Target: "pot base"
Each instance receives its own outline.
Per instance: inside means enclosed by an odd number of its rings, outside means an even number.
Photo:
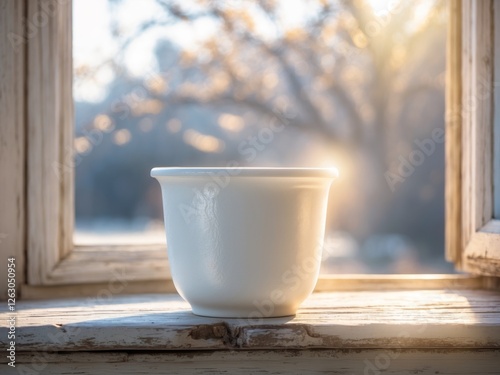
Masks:
[[[254,322],[266,318],[275,318],[293,316],[296,314],[296,307],[287,307],[285,306],[275,307],[271,313],[259,311],[257,308],[252,309],[238,308],[210,308],[191,305],[193,314],[200,316],[216,318],[233,318],[246,319],[250,322]]]

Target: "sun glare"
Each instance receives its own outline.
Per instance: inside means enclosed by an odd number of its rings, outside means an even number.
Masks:
[[[367,0],[369,5],[370,5],[373,10],[375,14],[386,12],[389,12],[395,8],[396,8],[400,1],[401,0]]]

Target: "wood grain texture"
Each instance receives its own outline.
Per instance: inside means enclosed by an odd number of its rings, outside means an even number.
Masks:
[[[59,140],[59,147],[61,154],[61,158],[63,166],[73,166],[74,121],[73,80],[73,61],[72,38],[73,33],[72,10],[72,1],[62,1],[57,15],[58,27],[58,32],[62,33],[57,40],[60,49],[58,74],[60,78],[59,83],[59,99],[61,107],[60,115],[61,129]],[[65,168],[65,173],[59,173],[60,177],[60,191],[61,207],[59,225],[60,237],[59,258],[64,259],[74,247],[73,240],[75,214],[74,209],[75,205],[74,200],[74,185],[75,177],[74,168]]]
[[[493,166],[494,172],[494,217],[498,220],[500,220],[500,4],[496,1],[493,5],[494,9],[494,70],[494,90],[493,88],[494,96],[494,104],[493,108],[494,124],[493,138],[494,156],[493,155],[494,162]]]
[[[98,283],[88,283],[64,285],[37,285],[33,286],[25,284],[21,286],[21,293],[23,300],[42,300],[60,298],[74,298],[77,294],[79,298],[86,297],[94,297],[103,291],[109,289],[111,284],[114,295],[125,295],[151,293],[177,293],[172,280],[134,281],[124,280],[120,280],[118,272],[115,279],[112,278],[106,282]]]
[[[102,374],[116,375],[133,374],[249,374],[340,374],[345,375],[362,374],[366,375],[387,374],[455,374],[480,375],[498,374],[498,364],[500,360],[500,351],[496,350],[401,350],[381,350],[335,350],[239,351],[177,352],[138,353],[128,352],[35,354],[30,353],[17,355],[18,368],[14,369],[7,367],[2,374],[9,375],[19,374],[20,369],[29,374],[67,375]]]
[[[462,12],[463,21],[462,36],[463,53],[462,58],[462,111],[463,115],[462,150],[462,258],[463,270],[477,274],[493,276],[500,276],[500,227],[493,219],[493,164],[494,76],[494,29],[500,25],[500,20],[495,22],[495,17],[500,18],[500,12],[495,16],[492,0],[478,1],[464,0]]]
[[[472,120],[472,128],[473,136],[470,140],[473,155],[472,165],[473,181],[470,199],[473,205],[471,215],[473,219],[469,230],[473,233],[481,228],[493,218],[493,114],[493,84],[494,80],[493,73],[494,57],[493,12],[493,0],[478,2],[474,2],[475,11],[472,25],[476,25],[474,35],[475,53],[472,61],[473,67],[472,86],[471,90],[476,106]]]
[[[462,206],[462,155],[461,151],[462,135],[462,1],[452,1],[448,3],[449,11],[446,78],[446,113],[445,117],[446,127],[445,160],[446,164],[445,173],[445,203],[446,207],[445,220],[446,259],[454,263],[457,268],[461,267],[462,240],[461,236],[462,228],[462,218],[461,214]]]
[[[264,319],[221,319],[200,317],[192,314],[187,303],[176,295],[146,295],[131,297],[113,297],[109,289],[92,298],[71,300],[59,300],[18,303],[17,352],[42,351],[165,350],[290,349],[308,349],[425,348],[500,349],[500,293],[491,291],[455,291],[451,290],[431,291],[353,292],[314,293],[303,305],[295,317]],[[8,313],[1,313],[0,344],[5,346]]]
[[[491,220],[478,231],[473,234],[469,243],[464,253],[464,257],[467,271],[475,274],[495,276],[499,276],[500,268],[500,220]]]
[[[151,280],[167,280],[171,279],[170,271],[168,263],[166,246],[162,245],[124,246],[83,246],[77,247],[67,255],[47,277],[44,285],[65,285],[70,284],[107,282],[114,279],[119,278],[128,282]]]
[[[491,138],[491,131],[492,71],[491,56],[492,48],[491,21],[490,7],[492,2],[488,0],[480,2],[465,0],[463,4],[464,25],[463,42],[464,46],[463,57],[463,106],[464,115],[462,145],[463,143],[463,175],[464,179],[463,188],[463,249],[467,247],[472,236],[478,230],[492,217],[487,195],[491,195],[489,178],[491,178]]]
[[[25,7],[24,1],[8,0],[0,0],[0,7],[0,152],[0,286],[0,300],[5,300],[7,296],[7,258],[16,257],[16,280],[18,288],[24,281],[25,215],[25,105],[24,84],[25,52],[23,40],[24,31],[22,21]]]
[[[431,275],[321,275],[315,287],[315,292],[348,291],[417,290],[432,290],[449,289],[458,290],[465,289],[469,290],[486,288],[484,277],[467,275],[442,275],[434,274]],[[119,284],[119,288],[114,288],[114,295],[150,293],[176,293],[173,281],[166,278],[168,270],[162,274],[165,278],[153,280],[128,279],[131,275],[126,273],[121,269],[110,268],[112,273],[103,282],[74,284],[69,283],[62,285],[22,285],[21,292],[24,300],[35,300],[46,299],[80,297],[94,297],[101,291],[111,285]],[[84,276],[83,270],[92,271],[89,265],[81,266],[79,271],[74,270],[78,278],[80,273]],[[500,289],[491,287],[488,283],[489,289]],[[113,262],[108,266],[118,264]],[[70,279],[70,273],[66,276]],[[136,272],[141,272],[139,268]]]
[[[28,2],[27,18],[33,25],[30,31],[27,43],[27,99],[28,179],[27,183],[29,212],[28,219],[28,282],[34,285],[43,284],[62,256],[70,250],[73,227],[72,184],[73,179],[72,156],[72,113],[73,103],[71,87],[72,78],[71,53],[71,1],[60,1],[34,0]]]
[[[461,85],[462,93],[462,139],[457,147],[461,148],[462,159],[461,166],[462,171],[461,198],[461,226],[458,232],[461,237],[460,256],[463,256],[464,250],[470,239],[471,233],[471,222],[472,202],[469,198],[471,197],[470,193],[465,193],[471,190],[472,186],[472,156],[471,147],[472,143],[466,140],[473,136],[472,129],[472,111],[473,99],[470,92],[472,85],[470,81],[473,70],[471,57],[474,52],[474,44],[472,38],[472,1],[466,0],[461,1],[462,7],[462,57],[461,61],[462,69]]]
[[[138,283],[150,282],[149,287],[142,292],[167,292],[172,290],[164,287],[172,284],[166,249],[166,245],[139,245],[127,246],[78,246],[64,259],[57,266],[47,277],[45,284],[53,294],[58,291],[54,286],[61,285],[64,290],[63,294],[58,296],[71,296],[69,285],[76,285],[72,296],[81,295],[83,288],[90,291],[94,289],[81,287],[79,284],[107,283],[119,276],[121,280],[126,280],[128,285]],[[360,290],[385,290],[404,289],[408,290],[454,288],[482,288],[482,283],[479,277],[463,275],[320,275],[315,291]],[[59,295],[44,294],[42,288],[31,287],[26,289],[30,299],[37,298],[31,291],[37,290],[40,298],[56,297]],[[163,281],[163,283],[153,283],[154,280]]]
[[[371,275],[320,275],[314,290],[316,292],[347,291],[367,291],[400,290],[419,290],[466,289],[470,290],[484,288],[483,278],[478,276],[451,274],[410,274],[402,275],[398,274],[390,275]]]

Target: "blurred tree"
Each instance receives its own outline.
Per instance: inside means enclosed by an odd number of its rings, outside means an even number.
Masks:
[[[172,56],[160,55],[160,68],[165,79],[164,90],[150,90],[149,95],[162,100],[170,106],[189,105],[221,105],[227,103],[272,116],[278,109],[292,108],[299,114],[290,124],[302,130],[319,134],[338,147],[369,149],[382,171],[387,170],[387,137],[398,116],[393,115],[420,92],[435,91],[443,86],[436,79],[435,64],[441,67],[442,55],[426,53],[425,49],[432,50],[443,40],[444,14],[442,1],[431,2],[431,9],[419,16],[418,7],[412,2],[387,2],[397,4],[378,15],[366,1],[361,0],[340,2],[308,1],[301,11],[306,12],[299,25],[285,26],[281,16],[295,3],[275,0],[243,1],[204,1],[186,2],[157,0],[167,14],[166,19],[178,22],[193,22],[201,18],[216,18],[218,26],[216,34],[193,51],[184,50],[177,61],[172,61]],[[143,25],[143,30],[155,26],[153,21]],[[167,82],[173,78],[183,83],[179,85]],[[422,65],[428,66],[430,75],[422,71]],[[173,74],[170,69],[176,66],[182,68]]]
[[[197,165],[216,164],[213,150],[232,151],[231,159],[237,151],[220,129],[239,129],[248,123],[241,115],[250,112],[261,118],[288,111],[297,114],[288,120],[288,126],[328,145],[345,164],[331,201],[335,227],[347,230],[359,237],[378,232],[402,232],[417,240],[443,231],[442,192],[444,182],[438,175],[443,169],[443,148],[439,147],[428,163],[418,169],[419,183],[404,183],[392,194],[384,177],[385,172],[397,168],[400,155],[406,157],[413,147],[415,138],[429,137],[433,128],[443,128],[443,92],[445,33],[445,2],[441,0],[416,2],[388,1],[385,9],[376,13],[372,1],[198,0],[156,0],[163,14],[156,14],[131,33],[125,32],[120,22],[118,9],[123,0],[109,0],[113,16],[112,33],[121,45],[121,50],[111,63],[117,77],[101,107],[107,108],[110,116],[136,140],[139,134],[150,134],[140,142],[131,142],[127,151],[115,152],[109,160],[127,160],[127,167],[145,170],[164,159],[181,166],[186,159]],[[158,27],[179,24],[195,25],[199,21],[208,21],[216,28],[199,44],[180,50],[174,39],[160,39],[156,46],[158,71],[142,80],[126,76],[127,67],[120,58],[138,37]],[[142,122],[146,118],[154,118],[155,123],[167,124],[172,137],[164,140],[157,129],[145,132],[150,126]],[[178,145],[181,141],[193,146],[200,139],[205,140],[205,150],[198,148],[196,160]],[[101,160],[106,148],[102,147],[86,159],[81,168],[94,169],[91,160]],[[113,104],[118,96],[132,116],[120,119],[123,112]],[[199,121],[220,125],[203,131],[211,133],[209,138],[199,132]],[[76,80],[92,76],[93,69],[79,67]],[[441,252],[442,238],[427,245],[428,251]],[[110,181],[101,192],[117,196]],[[146,150],[155,154],[146,161],[136,156]],[[128,100],[137,88],[141,87],[140,100]],[[93,207],[90,196],[81,209]],[[132,209],[124,213],[130,217],[136,215],[137,211]],[[267,122],[253,121],[254,126],[264,126]],[[104,196],[101,204],[112,201]],[[145,191],[148,187],[141,186],[137,191]],[[107,172],[101,169],[103,180]]]
[[[348,200],[343,210],[356,209],[352,201],[359,201],[359,210],[366,210],[366,205],[372,206],[358,225],[359,232],[372,232],[392,195],[383,175],[402,151],[392,143],[396,139],[415,138],[414,126],[399,126],[404,114],[418,102],[435,101],[443,94],[444,55],[434,51],[444,50],[445,30],[445,4],[441,0],[418,3],[405,1],[395,2],[387,1],[387,8],[376,14],[369,1],[308,1],[298,9],[290,9],[298,3],[277,0],[235,1],[194,1],[156,0],[165,12],[162,22],[194,23],[203,18],[217,21],[217,31],[194,50],[183,50],[176,60],[159,49],[160,73],[165,81],[159,86],[150,86],[149,95],[166,103],[167,107],[177,109],[182,106],[228,107],[247,110],[272,117],[277,111],[291,110],[298,115],[289,121],[289,126],[317,135],[339,154],[350,160],[353,178],[346,179],[343,191],[351,190],[353,184],[358,184],[357,196]],[[300,22],[286,22],[286,13],[300,12]],[[420,125],[423,133],[443,123],[428,122]],[[143,31],[155,26],[154,22],[143,24]],[[421,121],[428,121],[423,113]],[[411,148],[412,139],[406,139]]]

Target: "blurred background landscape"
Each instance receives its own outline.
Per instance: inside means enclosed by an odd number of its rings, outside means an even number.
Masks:
[[[170,0],[74,0],[74,92],[76,123],[74,144],[76,225],[76,243],[162,243],[164,239],[160,185],[148,175],[154,166],[224,166],[233,161],[245,166],[338,167],[341,176],[331,189],[326,240],[327,255],[322,271],[326,273],[433,273],[454,272],[444,259],[444,88],[447,14],[445,1],[425,0],[416,2],[387,0],[326,1],[304,0]],[[270,133],[269,129],[276,121],[285,125],[285,131]]]

